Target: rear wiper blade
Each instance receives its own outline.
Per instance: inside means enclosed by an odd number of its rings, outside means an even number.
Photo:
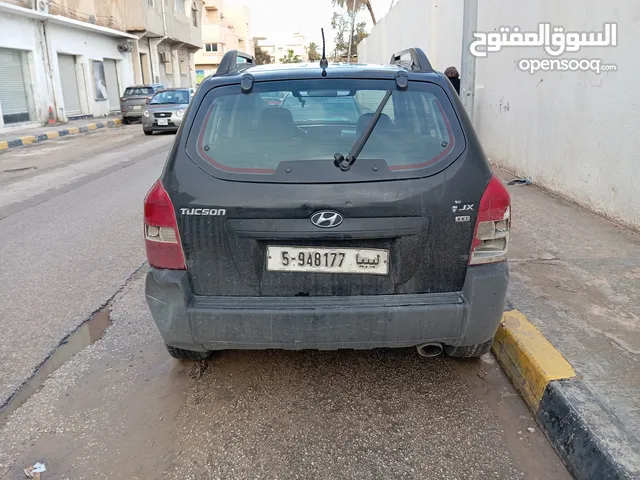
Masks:
[[[354,163],[364,147],[381,116],[382,112],[392,93],[392,89],[389,89],[375,111],[367,128],[360,136],[354,144],[346,158],[339,152],[334,155],[334,164],[343,171],[348,171]]]

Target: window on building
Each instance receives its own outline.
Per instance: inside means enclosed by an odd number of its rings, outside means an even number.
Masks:
[[[216,43],[208,43],[206,44],[205,45],[205,51],[208,52],[218,52],[218,44]]]
[[[175,8],[176,12],[180,13],[185,14],[185,0],[175,0]]]

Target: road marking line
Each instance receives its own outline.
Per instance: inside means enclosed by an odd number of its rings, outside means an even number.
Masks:
[[[496,335],[492,349],[498,361],[526,402],[533,411],[537,410],[546,388],[550,381],[576,377],[574,369],[560,353],[521,312],[514,310],[503,313],[503,318]]]

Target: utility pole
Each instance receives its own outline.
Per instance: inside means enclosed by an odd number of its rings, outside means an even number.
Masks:
[[[464,0],[462,43],[461,68],[461,99],[470,118],[473,124],[475,85],[476,58],[471,53],[469,48],[474,38],[473,34],[477,31],[477,22],[478,0]]]

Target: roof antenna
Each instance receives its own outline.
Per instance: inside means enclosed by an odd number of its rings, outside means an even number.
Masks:
[[[322,76],[326,78],[326,69],[328,66],[328,61],[326,57],[325,42],[324,30],[325,29],[321,28],[322,40],[322,57],[320,61],[320,66],[322,69]]]

